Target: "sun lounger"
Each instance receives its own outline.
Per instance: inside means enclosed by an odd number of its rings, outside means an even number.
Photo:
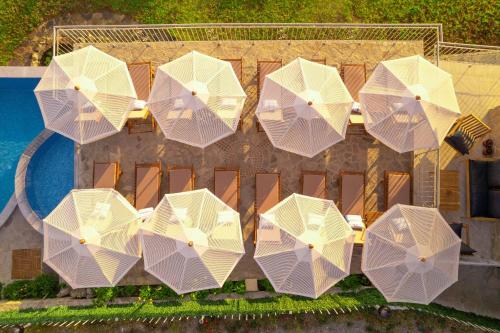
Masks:
[[[136,91],[138,100],[147,101],[151,90],[152,82],[152,67],[150,62],[143,62],[139,63],[134,63],[128,64],[128,67],[132,82]],[[127,124],[129,134],[152,132],[155,127],[155,123],[153,117],[147,110],[132,111]],[[142,111],[143,112],[139,117],[138,113]]]
[[[222,60],[230,62],[237,77],[240,82],[242,82],[242,72],[243,68],[242,64],[242,60],[241,58],[239,59],[220,59]]]
[[[105,162],[103,163],[94,161],[93,172],[93,188],[112,188],[116,189],[117,184],[121,173],[120,166],[118,162]]]
[[[310,59],[310,61],[315,62],[319,64],[327,65],[326,64],[326,58],[322,58],[324,59]]]
[[[410,205],[412,201],[411,198],[411,177],[409,173],[403,172],[386,171],[384,176],[385,182],[385,209],[387,210],[395,204],[403,204]]]
[[[168,193],[176,193],[181,192],[190,191],[194,190],[195,176],[194,171],[192,167],[170,167],[167,171],[167,175],[169,184],[169,188]]]
[[[302,190],[302,194],[314,197],[323,199],[327,199],[327,188],[326,175],[326,171],[302,171],[301,180]]]
[[[135,206],[138,210],[146,208],[155,207],[158,203],[160,199],[161,170],[161,165],[160,161],[155,163],[143,164],[135,164]]]
[[[359,92],[365,83],[366,81],[366,68],[365,64],[341,64],[341,76],[343,80],[345,85],[350,93],[352,97],[355,101],[359,101]]]
[[[365,209],[364,205],[365,197],[365,174],[362,172],[340,171],[339,189],[340,195],[340,202],[339,207],[342,214],[347,217],[348,222],[352,219],[355,223],[354,225],[358,225],[360,220],[362,221],[365,215],[364,213]],[[355,232],[355,244],[362,245],[364,242],[366,228],[363,224],[361,228],[353,228]],[[352,227],[354,224],[350,223]]]
[[[268,210],[277,204],[280,200],[280,173],[256,173],[255,177],[256,191],[255,189],[254,230],[254,245],[256,244],[259,219],[259,214],[266,212]]]
[[[215,195],[221,199],[225,203],[236,211],[239,211],[240,180],[240,176],[239,169],[223,168],[214,168],[214,191]]]
[[[257,61],[257,79],[258,83],[257,90],[257,95],[260,96],[260,91],[262,90],[264,82],[266,75],[267,75],[281,68],[282,66],[282,60],[275,60],[273,61]],[[256,124],[257,128],[258,133],[259,132],[263,132],[264,130],[260,125],[258,120]]]

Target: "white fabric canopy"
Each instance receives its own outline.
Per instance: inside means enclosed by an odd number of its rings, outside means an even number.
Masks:
[[[141,220],[136,210],[116,191],[112,189],[88,189],[84,190],[72,190],[44,220],[44,262],[60,275],[72,288],[110,287],[116,285],[141,257],[141,249],[139,239],[139,224]]]
[[[148,105],[166,138],[202,148],[234,133],[238,126],[246,95],[232,67],[230,62],[221,60],[193,51],[173,61],[158,67],[149,100]]]
[[[385,297],[389,302],[407,302],[428,304],[447,288],[457,281],[461,241],[448,225],[436,208],[429,208],[396,204],[367,229],[362,258],[362,271]]]
[[[239,214],[206,189],[165,195],[154,211],[152,215],[142,226],[142,242],[144,250],[144,258],[145,270],[155,276],[179,294],[205,289],[220,288],[245,252],[242,237]]]
[[[124,125],[137,97],[132,81],[125,63],[103,52],[92,46],[87,47],[62,55],[54,57],[35,89],[35,93],[40,107],[46,128],[61,134],[81,144],[89,143],[111,135],[120,132]]]
[[[275,147],[307,157],[312,157],[336,143],[344,139],[352,107],[353,100],[338,73],[336,68],[298,58],[285,66],[266,76],[256,112],[259,121]]]
[[[270,281],[277,292],[293,294],[316,298],[349,274],[351,258],[354,242],[354,233],[332,201],[297,194],[293,194],[266,212],[260,215],[256,247],[254,258]]]
[[[400,59],[384,61],[380,63],[359,93],[366,130],[373,136],[391,148],[400,153],[422,149],[438,149],[450,128],[460,115],[460,111],[454,89],[451,75],[434,65],[423,57],[417,55]]]

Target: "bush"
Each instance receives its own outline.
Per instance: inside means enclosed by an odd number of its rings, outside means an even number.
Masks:
[[[131,285],[127,285],[129,286],[120,286],[116,287],[117,297],[135,297],[139,295],[139,289],[137,286]]]
[[[105,307],[116,298],[118,293],[116,287],[112,288],[110,287],[106,287],[108,288],[96,288],[93,290],[95,295],[95,297],[92,302],[94,306],[99,307]]]
[[[339,282],[336,286],[340,288],[344,291],[356,290],[362,287],[363,286],[371,286],[371,284],[369,280],[365,275],[361,274],[354,274],[348,276]]]
[[[59,280],[57,276],[51,275],[43,274],[38,276],[35,280],[31,281],[30,288],[30,298],[52,298],[56,297],[60,289]]]
[[[268,279],[257,280],[258,284],[258,289],[262,291],[275,292],[275,291],[272,285]]]
[[[3,289],[3,298],[9,300],[18,300],[28,298],[30,297],[30,288],[32,281],[28,280],[18,280],[6,285]]]
[[[232,293],[243,294],[246,292],[246,288],[245,281],[226,281],[221,289],[216,289],[216,294],[221,293]]]

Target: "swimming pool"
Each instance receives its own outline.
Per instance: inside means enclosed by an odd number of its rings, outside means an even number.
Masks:
[[[44,126],[43,120],[33,90],[39,82],[40,78],[0,78],[0,117],[1,121],[0,140],[0,213],[14,192],[14,180],[17,164],[20,156],[35,137],[43,130]]]
[[[74,141],[55,133],[39,147],[31,159],[26,172],[26,195],[33,211],[42,219],[48,215],[74,186]]]

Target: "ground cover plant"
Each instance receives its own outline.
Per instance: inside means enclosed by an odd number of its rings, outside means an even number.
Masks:
[[[340,0],[336,1],[314,0],[307,1],[299,0],[203,0],[181,1],[157,0],[91,0],[87,1],[65,0],[1,0],[0,6],[0,65],[8,63],[14,51],[37,26],[50,19],[69,12],[94,12],[107,9],[128,15],[137,21],[143,23],[194,23],[217,22],[327,22],[398,23],[443,23],[445,41],[455,42],[498,45],[500,40],[500,8],[497,1],[483,0],[457,0],[453,1],[433,0]]]

